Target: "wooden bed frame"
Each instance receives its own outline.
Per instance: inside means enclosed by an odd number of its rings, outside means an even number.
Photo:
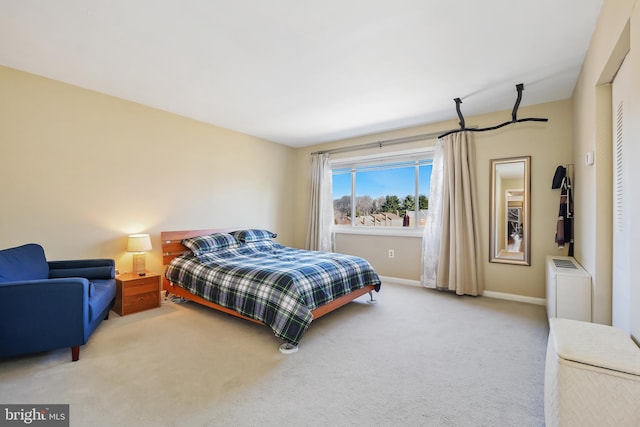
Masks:
[[[163,258],[163,266],[168,265],[170,261],[188,250],[188,249],[180,243],[182,239],[199,236],[222,232],[229,232],[236,229],[206,229],[200,230],[164,231],[161,235]],[[179,286],[175,286],[163,275],[163,287],[167,294],[172,294],[203,305],[226,313],[238,317],[263,325],[264,323],[240,314],[231,309],[209,301],[190,292]],[[374,301],[372,291],[376,290],[374,285],[366,285],[366,286],[334,300],[311,311],[313,319],[317,319],[367,293],[371,294],[371,301]]]

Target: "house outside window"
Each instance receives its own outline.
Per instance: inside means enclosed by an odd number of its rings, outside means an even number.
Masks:
[[[376,230],[415,231],[424,228],[428,205],[433,153],[432,149],[409,152],[389,153],[384,155],[332,160],[332,193],[334,213],[334,228],[337,232],[356,229],[372,231]]]

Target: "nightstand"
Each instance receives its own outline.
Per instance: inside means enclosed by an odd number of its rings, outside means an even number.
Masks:
[[[144,277],[133,273],[126,273],[116,276],[116,298],[113,310],[121,316],[153,308],[159,307],[161,302],[160,289],[160,283],[161,275],[154,273],[148,271]]]

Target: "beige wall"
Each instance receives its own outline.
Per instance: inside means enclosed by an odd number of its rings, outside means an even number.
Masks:
[[[126,234],[147,231],[152,236],[153,252],[147,255],[147,266],[156,271],[161,268],[160,231],[220,227],[264,227],[279,232],[279,242],[290,244],[293,238],[292,184],[294,149],[129,102],[0,66],[0,192],[2,211],[0,218],[0,247],[4,248],[29,242],[37,242],[44,245],[48,259],[100,257],[114,258],[122,271],[131,270],[131,255],[126,253]]]
[[[365,235],[337,234],[336,239],[336,250],[343,253],[359,256],[365,258],[375,267],[377,272],[383,276],[413,281],[420,277],[421,270],[421,264],[416,261],[416,254],[420,254],[422,241],[420,238],[399,236],[378,236],[374,238]],[[388,258],[389,250],[394,250],[394,258]]]
[[[625,159],[640,159],[640,148],[637,143],[640,136],[640,55],[640,8],[637,0],[605,0],[602,11],[573,96],[574,124],[573,156],[576,167],[576,178],[577,188],[575,201],[576,211],[581,213],[576,217],[576,232],[582,237],[576,244],[576,257],[591,274],[594,282],[594,320],[608,325],[611,321],[611,250],[612,211],[611,206],[612,172],[611,101],[610,83],[623,59],[629,53],[632,79],[630,105],[625,105],[625,113],[631,126],[629,134],[632,143],[625,146]],[[631,320],[631,332],[637,341],[640,337],[640,281],[636,280],[640,250],[632,243],[630,253],[632,285],[630,304]],[[640,226],[632,220],[630,234],[631,243],[640,240]],[[584,164],[584,154],[589,151],[595,151],[595,164],[589,167]],[[632,182],[640,182],[640,170],[631,167]],[[640,209],[636,197],[629,197],[628,203],[632,204],[632,210]]]
[[[518,117],[548,117],[548,124],[524,123],[494,131],[474,134],[477,151],[477,180],[480,204],[480,218],[485,282],[486,290],[541,299],[545,299],[545,257],[550,254],[565,255],[567,250],[558,250],[554,243],[555,229],[559,200],[559,190],[551,190],[551,181],[557,165],[571,163],[572,118],[570,100],[519,108]],[[532,155],[532,209],[531,213],[532,247],[532,266],[518,266],[492,263],[488,263],[489,205],[489,159],[521,156]],[[367,257],[382,275],[418,281],[420,277],[421,238],[392,238],[385,236],[340,235],[337,240],[337,250]],[[306,214],[296,216],[295,231],[295,243],[302,247],[305,242],[308,199],[310,152],[322,149],[346,146],[432,132],[457,127],[457,121],[447,122],[356,138],[323,145],[298,149],[295,210]],[[511,110],[479,116],[465,118],[469,126],[491,126],[511,119]],[[388,151],[434,145],[435,140],[384,148]],[[388,249],[395,249],[395,259],[388,259]],[[369,152],[344,153],[340,156],[369,154]],[[525,98],[527,90],[536,90],[532,87],[525,89]]]

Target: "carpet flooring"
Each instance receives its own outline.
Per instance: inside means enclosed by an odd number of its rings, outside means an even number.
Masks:
[[[480,426],[544,426],[543,394],[544,364],[548,328],[544,306],[482,297],[467,297],[398,284],[384,283],[375,304],[367,303],[367,295],[312,323],[302,340],[298,352],[287,356],[277,351],[280,342],[268,328],[191,303],[165,303],[159,308],[123,317],[112,312],[81,349],[79,362],[71,363],[69,349],[0,360],[0,402],[4,404],[70,404],[70,426]]]

